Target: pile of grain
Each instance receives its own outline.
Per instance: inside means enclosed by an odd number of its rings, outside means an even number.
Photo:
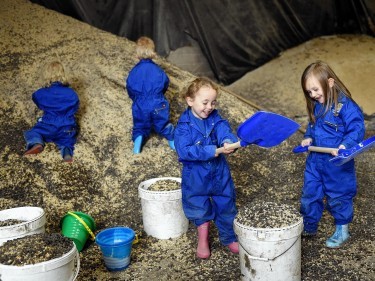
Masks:
[[[60,257],[72,250],[73,242],[67,238],[58,233],[50,234],[42,233],[27,236],[7,241],[0,248],[1,255],[0,256],[0,264],[18,266],[29,265],[47,261]]]
[[[181,188],[181,186],[180,182],[174,180],[168,179],[164,180],[159,180],[149,186],[148,190],[153,191],[171,191],[176,190]]]
[[[0,221],[0,227],[10,226],[13,225],[20,224],[27,221],[22,220],[14,219],[7,219],[9,220]]]
[[[298,222],[301,218],[300,213],[294,208],[288,205],[284,204],[280,204],[272,202],[265,202],[263,203],[257,203],[250,206],[246,206],[240,209],[236,219],[237,222],[243,225],[255,228],[280,228],[292,225]]]

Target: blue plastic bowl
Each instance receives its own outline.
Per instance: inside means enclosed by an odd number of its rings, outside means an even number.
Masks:
[[[115,227],[111,228],[105,229],[98,233],[96,237],[96,242],[99,246],[102,252],[105,264],[108,270],[113,271],[117,271],[122,270],[128,267],[130,263],[131,250],[133,241],[135,238],[135,232],[131,228],[125,227]]]

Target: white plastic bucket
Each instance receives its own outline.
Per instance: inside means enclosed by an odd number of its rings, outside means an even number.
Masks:
[[[181,178],[167,177],[156,178],[145,181],[138,186],[139,196],[141,199],[143,222],[145,232],[149,235],[159,239],[163,239],[176,238],[187,232],[189,222],[184,213],[182,207],[182,194],[181,189],[166,191],[152,191],[147,189],[155,182],[163,180],[173,180],[181,183]]]
[[[240,245],[239,249],[241,272],[242,280],[273,281],[297,281],[301,280],[301,235],[303,228],[303,219],[301,218],[297,223],[283,228],[254,228],[243,225],[234,220],[234,230],[237,236]]]
[[[1,227],[0,228],[0,246],[7,241],[33,234],[41,233],[45,233],[45,225],[46,221],[44,209],[37,207],[19,207],[17,208],[13,208],[0,211],[0,221],[4,221],[12,219],[17,220],[24,221],[24,222],[17,224]]]
[[[77,278],[80,267],[79,253],[74,243],[70,251],[59,258],[54,259],[47,261],[31,265],[17,266],[6,265],[0,264],[0,280],[3,281],[26,281],[24,280],[33,281],[73,281]]]

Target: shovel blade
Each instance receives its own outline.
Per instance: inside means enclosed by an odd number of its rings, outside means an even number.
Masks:
[[[262,111],[258,111],[238,127],[237,134],[241,141],[241,146],[244,146],[252,144],[267,148],[272,147],[278,145],[282,142],[288,138],[297,131],[300,125],[293,120],[281,115],[274,113]]]
[[[354,158],[358,155],[368,150],[374,146],[375,144],[375,136],[372,136],[364,141],[349,149],[345,149],[342,153],[339,149],[339,155],[329,160],[332,163],[337,166],[340,166],[346,163]]]

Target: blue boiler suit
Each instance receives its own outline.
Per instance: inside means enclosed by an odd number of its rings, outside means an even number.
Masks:
[[[356,180],[354,159],[340,166],[336,166],[328,161],[333,157],[331,154],[315,152],[310,152],[306,160],[306,166],[304,174],[304,184],[302,192],[301,205],[301,213],[304,218],[304,230],[308,232],[316,232],[324,209],[323,199],[326,197],[327,209],[333,217],[336,225],[342,225],[350,223],[353,218],[353,199],[356,194]],[[339,97],[339,109],[335,112],[334,106],[323,116],[324,106],[316,102],[314,109],[314,114],[316,117],[316,124],[309,123],[304,137],[313,139],[312,145],[316,146],[337,148],[342,144],[348,149],[354,146],[363,140],[365,130],[364,119],[362,110],[351,100],[342,94]]]
[[[133,68],[130,72],[126,80],[126,87],[129,97],[133,100],[132,109],[133,123],[132,138],[133,142],[140,135],[148,137],[153,127],[156,132],[164,137],[169,141],[173,140],[174,127],[169,121],[169,112],[170,108],[169,103],[164,96],[164,94],[168,88],[169,84],[169,78],[161,68],[150,59],[141,59]]]
[[[59,82],[54,82],[48,87],[42,88],[33,93],[32,98],[33,101],[39,109],[43,111],[43,115],[34,126],[33,128],[25,132],[24,136],[26,143],[26,150],[30,149],[33,145],[38,143],[44,146],[45,142],[54,142],[58,147],[62,156],[64,148],[68,148],[73,156],[74,146],[76,142],[77,130],[77,126],[75,118],[75,114],[78,110],[79,106],[79,98],[75,91],[69,87]]]
[[[193,120],[194,116],[189,107],[181,116],[176,127],[175,134],[175,146],[179,157],[179,161],[183,163],[182,174],[182,203],[184,212],[187,218],[192,221],[197,226],[213,219],[218,229],[220,241],[223,245],[227,245],[237,240],[233,228],[233,222],[237,213],[237,209],[235,203],[236,198],[234,185],[225,156],[221,153],[217,158],[215,155],[216,148],[222,146],[225,142],[232,143],[237,141],[237,137],[231,133],[231,129],[227,121],[221,118],[216,109],[211,113],[208,118],[203,120],[205,125],[206,130],[204,132]]]

